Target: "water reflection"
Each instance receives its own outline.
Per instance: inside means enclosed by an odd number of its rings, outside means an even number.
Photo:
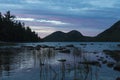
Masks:
[[[43,46],[45,47],[39,46],[35,47],[29,46],[25,46],[21,48],[10,48],[0,49],[0,78],[4,80],[11,80],[15,79],[22,80],[30,80],[29,76],[30,78],[32,74],[33,75],[37,73],[37,75],[32,77],[37,77],[32,79],[31,80],[102,80],[107,80],[112,77],[113,78],[109,80],[115,80],[118,76],[119,78],[119,72],[114,71],[113,69],[106,66],[107,62],[116,64],[115,63],[117,62],[112,59],[108,54],[106,58],[106,54],[96,51],[90,52],[92,51],[87,51],[84,49],[88,46],[87,45],[78,47],[76,47],[72,45],[68,46],[59,46],[55,47]],[[21,74],[26,75],[26,74],[28,75],[27,78],[21,77],[23,78],[17,79],[22,76],[21,75]],[[115,73],[115,76],[107,74],[112,72]],[[107,61],[104,65],[103,61]],[[105,74],[106,71],[110,71]],[[24,72],[28,72],[29,73],[24,73]],[[113,65],[111,64],[110,64],[108,65]]]

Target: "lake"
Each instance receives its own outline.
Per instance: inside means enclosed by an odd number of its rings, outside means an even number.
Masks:
[[[120,43],[100,42],[45,42],[41,43],[20,43],[16,45],[10,46],[1,46],[0,49],[0,80],[120,80]]]

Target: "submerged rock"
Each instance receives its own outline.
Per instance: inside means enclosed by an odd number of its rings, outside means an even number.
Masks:
[[[115,80],[120,80],[120,77],[119,77]]]
[[[70,53],[70,50],[69,49],[65,49],[58,52],[65,53]]]
[[[97,54],[97,52],[92,52],[95,54]]]
[[[34,50],[34,47],[32,46],[21,46],[22,49]]]
[[[107,60],[102,61],[103,64],[106,64],[107,62]]]
[[[120,44],[116,45],[119,47],[120,47]]]
[[[86,44],[79,44],[82,45],[88,45]]]
[[[111,68],[112,67],[113,67],[115,63],[113,62],[109,62],[108,61],[107,66]]]
[[[40,50],[40,49],[42,46],[41,45],[37,45],[35,48],[36,50]]]
[[[49,48],[49,46],[45,45],[41,45],[42,48]]]
[[[56,48],[54,49],[56,50],[64,50],[66,48],[61,46]]]
[[[70,44],[71,45],[66,45],[66,47],[74,47],[74,45]]]
[[[65,59],[61,59],[57,61],[61,62],[65,62],[67,60]]]
[[[100,63],[97,61],[86,61],[84,62],[77,62],[80,64],[85,64],[92,65],[96,65],[100,66]]]
[[[116,62],[120,61],[120,50],[103,50],[104,53],[108,55],[116,61],[118,61]]]
[[[116,64],[114,68],[114,70],[119,71],[120,71],[120,62],[116,63]]]

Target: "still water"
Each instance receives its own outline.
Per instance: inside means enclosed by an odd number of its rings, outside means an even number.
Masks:
[[[54,43],[53,42],[49,43],[29,43],[19,44],[16,46],[5,46],[0,48],[0,80],[118,80],[116,79],[120,78],[120,72],[119,70],[115,70],[114,67],[119,64],[119,68],[120,66],[120,46],[118,46],[120,43],[79,43],[75,42],[67,43],[62,43],[58,42]],[[111,55],[112,52],[115,55]],[[107,55],[106,53],[107,51]]]

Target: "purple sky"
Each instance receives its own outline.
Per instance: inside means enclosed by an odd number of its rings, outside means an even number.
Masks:
[[[57,31],[61,31],[66,32],[73,30],[77,30],[81,32],[83,35],[90,36],[95,36],[101,32],[108,28],[117,21],[119,20],[120,16],[120,1],[118,0],[0,0],[0,12],[4,13],[9,10],[10,10],[12,14],[16,15],[16,20],[21,20],[19,21],[25,22],[26,26],[30,26],[32,30],[37,32],[40,37],[42,38],[48,35],[53,32]]]

